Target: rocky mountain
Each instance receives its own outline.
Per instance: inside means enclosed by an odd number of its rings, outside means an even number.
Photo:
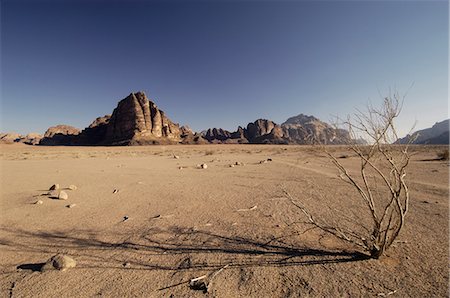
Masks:
[[[266,119],[259,119],[250,123],[245,127],[238,127],[236,131],[232,132],[219,128],[211,128],[199,133],[195,133],[187,126],[181,127],[169,119],[162,110],[158,109],[155,103],[147,98],[143,92],[137,92],[129,95],[118,103],[112,114],[97,118],[86,128],[81,131],[73,127],[65,125],[60,125],[49,128],[45,133],[44,137],[39,144],[44,145],[135,145],[158,144],[173,144],[177,143],[188,144],[221,143],[287,144],[310,144],[316,141],[326,144],[342,144],[348,142],[350,138],[347,131],[336,129],[314,117],[301,114],[290,118],[280,125]]]
[[[22,135],[17,133],[0,133],[0,144],[25,143],[23,144],[34,145],[38,144],[43,137],[42,135],[35,133],[30,133],[26,135]]]
[[[57,126],[58,130],[54,128],[49,129],[40,144],[45,145],[137,145],[151,144],[176,143],[181,142],[181,131],[179,125],[174,123],[150,100],[146,96],[143,92],[131,93],[131,94],[119,102],[112,114],[96,118],[87,128],[80,132],[74,130],[64,129],[67,126]],[[185,128],[184,133],[188,132]]]
[[[412,134],[398,140],[396,143],[403,144],[409,143],[412,139],[414,144],[449,144],[449,134],[450,128],[449,130],[450,119],[448,119],[443,121],[435,123],[431,128],[429,128],[417,131]]]
[[[206,139],[211,142],[228,143],[233,142],[237,143],[280,144],[311,144],[317,140],[324,144],[344,144],[351,140],[347,131],[334,128],[328,124],[312,116],[308,116],[302,114],[290,118],[280,126],[272,121],[264,119],[259,119],[254,122],[248,124],[246,128],[238,127],[237,132],[231,132],[216,128],[207,130],[202,132],[202,136]]]
[[[301,114],[290,118],[281,125],[284,133],[284,137],[288,139],[289,143],[306,144],[317,141],[323,144],[344,144],[350,141],[350,134],[345,130],[341,129],[337,129],[326,123],[321,121],[313,116],[309,116]]]
[[[80,133],[80,130],[74,127],[67,125],[59,125],[48,128],[43,137],[38,144],[43,145],[67,145],[72,143]]]

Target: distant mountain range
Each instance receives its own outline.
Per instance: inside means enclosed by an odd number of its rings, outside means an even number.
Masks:
[[[119,102],[112,114],[97,118],[86,128],[82,130],[66,125],[59,125],[51,127],[45,132],[44,136],[33,134],[23,136],[16,134],[0,134],[0,143],[22,142],[28,144],[51,145],[137,145],[160,144],[189,144],[230,143],[241,144],[245,143],[262,144],[311,144],[317,141],[323,144],[345,144],[352,141],[348,131],[336,128],[314,117],[301,114],[290,118],[280,125],[266,119],[259,119],[250,123],[245,127],[239,126],[236,131],[232,132],[219,128],[211,128],[198,133],[193,132],[188,126],[181,126],[171,121],[163,111],[159,109],[153,101],[149,100],[143,92],[132,93]],[[426,130],[419,131],[418,144],[433,144],[448,143],[448,119]],[[406,142],[410,135],[398,142]]]
[[[449,144],[449,128],[450,120],[448,119],[443,121],[435,123],[431,128],[429,128],[417,131],[412,134],[398,140],[396,143],[403,144],[409,143],[412,139],[412,144]]]

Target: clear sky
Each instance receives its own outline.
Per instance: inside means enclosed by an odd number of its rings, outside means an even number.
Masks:
[[[378,103],[391,87],[402,93],[409,91],[399,124],[401,134],[406,133],[416,120],[418,130],[448,118],[448,95],[449,1],[171,1],[131,1],[81,0],[77,1],[1,0],[1,61],[2,80],[1,131],[43,132],[50,126],[63,123],[84,129],[97,117],[112,113],[118,101],[132,92],[143,90],[175,122],[190,125],[196,132],[213,126],[233,130],[259,118],[265,118],[281,123],[289,117],[302,113],[315,116],[325,121],[331,120],[333,115],[345,116],[368,102]]]

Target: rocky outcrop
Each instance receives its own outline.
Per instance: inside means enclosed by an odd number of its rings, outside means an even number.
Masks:
[[[302,144],[310,144],[315,142],[319,142],[322,144],[347,144],[350,140],[350,134],[345,130],[341,129],[337,129],[326,123],[321,121],[313,116],[309,116],[301,114],[297,116],[287,119],[281,126],[283,130],[283,136],[289,143]]]
[[[30,133],[26,135],[22,135],[17,133],[0,133],[0,144],[4,144],[23,143],[29,145],[34,145],[38,144],[43,137],[42,135],[35,133]]]
[[[136,93],[132,93],[127,97],[119,102],[117,108],[113,111],[106,128],[106,133],[104,143],[109,144],[125,144],[130,143],[145,144],[143,143],[177,142],[181,140],[181,132],[178,124],[174,124],[165,114],[162,110],[159,110],[155,104],[147,99],[146,95],[142,91]]]
[[[29,133],[28,135],[22,136],[18,139],[18,142],[23,143],[29,145],[35,145],[39,144],[39,143],[43,137],[41,134],[35,133]]]
[[[407,135],[406,137],[399,139],[396,143],[402,144],[406,144],[411,142],[414,144],[449,144],[449,134],[450,130],[449,128],[450,120],[448,119],[443,121],[436,123],[430,128],[425,129],[414,132],[412,135]]]
[[[76,128],[64,125],[49,128],[39,144],[46,145],[135,145],[180,143],[187,144],[220,143],[248,143],[271,144],[308,144],[318,141],[324,144],[344,144],[350,139],[348,131],[336,129],[314,117],[301,114],[290,118],[280,125],[266,119],[259,119],[249,124],[244,128],[239,126],[235,133],[219,128],[211,128],[199,134],[195,133],[187,126],[181,127],[177,124],[172,122],[156,105],[153,101],[149,100],[143,92],[137,92],[129,95],[120,101],[112,114],[97,118],[86,128],[81,132]]]
[[[39,142],[40,145],[72,145],[76,140],[80,132],[80,130],[74,127],[67,125],[59,125],[48,128],[44,135],[44,136]]]
[[[231,138],[232,134],[229,131],[219,128],[220,129],[214,128],[210,129],[206,130],[208,131],[202,132],[202,136],[207,140],[210,142],[216,141],[224,141]]]
[[[209,129],[202,134],[204,138],[211,142],[230,143],[244,143],[267,144],[311,144],[315,142],[319,142],[323,144],[345,144],[351,139],[347,131],[334,128],[328,124],[312,116],[308,116],[301,114],[297,116],[289,118],[287,121],[280,125],[266,119],[259,119],[254,122],[248,124],[246,128],[238,127],[237,131],[231,133],[221,129]]]
[[[143,92],[132,93],[119,102],[112,114],[97,118],[85,129],[81,132],[63,128],[67,127],[58,126],[59,130],[52,128],[47,131],[45,137],[40,144],[47,145],[54,145],[58,144],[71,145],[138,145],[168,143],[177,143],[181,141],[181,131],[178,124],[173,123],[153,102],[149,100]]]
[[[15,142],[21,138],[23,136],[17,133],[1,133],[0,136],[0,143],[5,144],[11,144]]]
[[[54,136],[59,134],[62,135],[78,135],[80,132],[80,130],[74,127],[67,125],[58,125],[48,128],[47,130],[44,134],[44,138],[50,138]]]

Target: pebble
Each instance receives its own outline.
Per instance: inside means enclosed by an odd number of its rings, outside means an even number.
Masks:
[[[182,170],[184,168],[181,166],[177,168],[180,170]]]
[[[66,192],[62,191],[61,191],[58,196],[58,199],[61,200],[67,200],[68,198],[68,194]]]
[[[236,165],[231,164],[228,166],[232,168]]]
[[[36,201],[34,204],[39,205],[43,204],[43,201],[41,200]]]
[[[60,254],[59,254],[50,258],[41,269],[41,271],[44,271],[56,269],[62,271],[64,271],[70,268],[74,268],[76,265],[76,261],[72,258],[68,256]]]
[[[55,184],[53,185],[48,189],[51,190],[56,190],[60,188],[59,184]]]
[[[175,159],[179,159],[179,156],[175,155],[172,157]]]
[[[76,204],[70,204],[65,207],[69,208],[72,208],[76,206]]]
[[[131,267],[131,264],[128,262],[124,263],[123,262],[123,267],[127,268]]]
[[[51,198],[58,198],[59,196],[59,195],[58,191],[54,190],[51,191],[46,194]]]
[[[71,185],[67,188],[71,190],[76,190],[77,188],[77,186],[73,185]]]
[[[113,194],[115,194],[119,192],[119,190],[118,189],[114,189],[113,192]]]
[[[208,165],[207,167],[207,164],[201,164],[201,168],[203,169],[207,169]]]

